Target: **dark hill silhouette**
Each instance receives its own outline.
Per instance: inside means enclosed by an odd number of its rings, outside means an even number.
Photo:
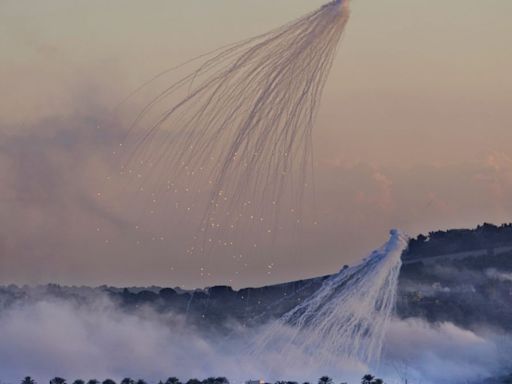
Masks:
[[[420,317],[432,322],[449,321],[467,328],[489,326],[512,331],[512,224],[499,226],[484,224],[472,230],[464,229],[432,232],[410,240],[408,248],[403,256],[404,263],[400,275],[397,310],[400,317]],[[83,302],[98,293],[107,293],[124,311],[134,311],[143,306],[149,306],[159,312],[171,312],[186,315],[188,321],[201,330],[221,332],[227,331],[231,322],[237,322],[249,327],[257,325],[282,315],[316,291],[328,276],[313,278],[268,286],[235,290],[228,286],[216,286],[202,290],[186,291],[176,288],[119,288],[103,286],[98,288],[76,287],[63,287],[53,284],[41,287],[0,287],[0,307],[9,306],[21,300],[33,300],[45,295]]]

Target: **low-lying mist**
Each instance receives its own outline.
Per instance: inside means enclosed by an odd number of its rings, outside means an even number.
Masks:
[[[95,293],[82,300],[64,299],[42,294],[8,303],[1,303],[0,320],[0,380],[9,383],[19,382],[24,375],[30,375],[42,384],[57,375],[68,379],[111,378],[118,380],[124,377],[142,378],[152,382],[174,375],[184,380],[195,377],[226,376],[233,382],[242,382],[247,379],[262,378],[268,381],[282,380],[315,381],[322,375],[329,375],[339,380],[357,383],[363,374],[371,371],[384,378],[387,383],[413,383],[434,384],[468,382],[497,375],[510,368],[511,362],[512,341],[510,336],[484,328],[478,332],[461,329],[451,323],[429,324],[420,319],[394,320],[387,335],[384,360],[379,367],[368,367],[360,363],[341,359],[333,366],[327,367],[313,355],[282,356],[270,350],[255,356],[250,354],[251,341],[261,329],[247,328],[234,322],[230,325],[231,331],[228,336],[204,332],[190,325],[185,315],[170,313],[157,313],[147,305],[128,311],[120,307],[105,294]]]

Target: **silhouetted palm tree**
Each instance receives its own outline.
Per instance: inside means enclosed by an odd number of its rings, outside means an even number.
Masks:
[[[74,381],[73,384],[85,384],[84,380],[78,379]]]
[[[30,377],[31,376],[26,376],[21,382],[21,384],[36,384],[35,380]]]
[[[374,376],[370,374],[366,374],[368,375],[363,376],[361,383],[364,384],[384,384],[384,381],[381,379]]]
[[[54,377],[51,381],[50,379],[50,384],[66,384],[66,380],[64,378],[58,377]]]
[[[125,378],[121,380],[120,384],[135,384],[135,380],[134,380],[131,378]]]
[[[165,384],[182,384],[178,378],[174,377],[169,377],[165,382]]]
[[[333,384],[333,382],[332,378],[331,378],[327,376],[323,376],[319,379],[318,384]]]

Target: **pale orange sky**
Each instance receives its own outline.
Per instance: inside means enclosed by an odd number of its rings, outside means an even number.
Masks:
[[[505,0],[385,1],[353,0],[351,18],[327,84],[314,134],[317,175],[319,225],[309,228],[298,245],[265,250],[265,258],[253,252],[244,263],[221,259],[215,262],[187,258],[181,251],[179,228],[169,226],[165,242],[136,249],[131,244],[134,215],[106,200],[97,203],[95,196],[109,165],[104,155],[117,139],[114,134],[92,129],[110,117],[112,108],[135,87],[162,70],[218,46],[267,31],[322,5],[322,1],[291,0],[255,1],[230,0],[114,1],[1,1],[0,5],[0,138],[0,211],[3,223],[0,232],[0,283],[61,281],[67,283],[162,284],[200,286],[231,281],[238,286],[258,284],[332,272],[345,263],[353,263],[385,239],[389,228],[398,227],[412,234],[440,228],[473,226],[484,221],[512,221],[512,75],[512,51],[510,47],[512,2]],[[206,264],[211,265],[212,277],[201,277],[198,271]],[[271,275],[267,274],[268,263],[276,263]],[[106,236],[92,232],[99,226]]]

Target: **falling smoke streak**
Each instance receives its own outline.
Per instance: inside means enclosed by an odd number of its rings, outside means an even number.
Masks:
[[[181,176],[204,175],[208,178],[208,203],[201,222],[201,231],[204,235],[229,221],[232,229],[249,206],[256,210],[271,202],[271,221],[276,220],[285,191],[299,212],[312,161],[311,134],[322,91],[334,58],[337,46],[348,19],[348,0],[336,0],[299,19],[265,34],[229,46],[206,57],[196,70],[168,87],[156,97],[140,112],[130,130],[126,146],[129,157],[125,163],[124,172],[138,174],[144,172],[142,182],[159,184],[164,180],[178,180]]]
[[[321,95],[349,14],[347,1],[336,0],[285,26],[265,34],[228,47],[203,62],[197,70],[167,88],[149,103],[135,119],[131,156],[128,166],[149,165],[152,171],[144,179],[159,178],[162,171],[175,178],[201,173],[207,176],[210,184],[207,208],[201,222],[205,241],[212,231],[217,231],[224,215],[234,212],[233,222],[237,222],[248,204],[257,209],[271,202],[274,207],[273,220],[277,218],[285,192],[300,209],[311,160],[311,134]],[[314,356],[327,364],[341,358],[374,363],[379,361],[385,333],[394,305],[402,252],[408,242],[403,235],[394,231],[389,242],[357,267],[344,270],[326,281],[316,293],[258,334],[253,343],[252,356],[261,356],[268,350],[276,350],[286,358],[300,353],[305,356]],[[169,98],[185,92],[175,103],[169,103]],[[134,129],[140,126],[150,127],[139,132]],[[159,114],[155,111],[162,105],[166,106]]]
[[[398,231],[393,230],[389,241],[379,249],[375,251],[358,266],[342,270],[325,281],[320,289],[306,300],[272,323],[260,334],[256,337],[251,353],[256,357],[270,349],[278,351],[282,356],[295,356],[299,350],[302,355],[315,357],[315,361],[321,361],[328,365],[341,359],[351,359],[364,363],[378,365],[382,351],[384,337],[394,308],[399,274],[401,265],[401,254],[408,244],[407,237]]]

